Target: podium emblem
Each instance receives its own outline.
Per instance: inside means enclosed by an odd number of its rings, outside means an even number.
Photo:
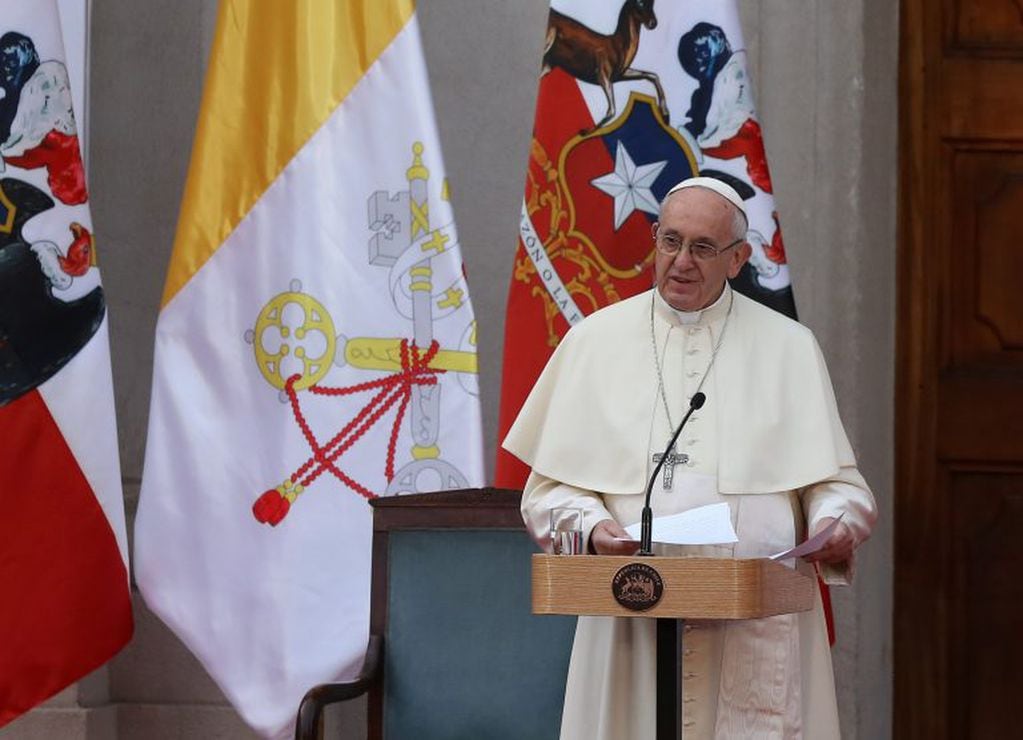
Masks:
[[[663,592],[663,581],[658,572],[651,566],[644,563],[629,563],[621,568],[616,572],[612,581],[612,592],[617,602],[624,607],[633,611],[645,611],[656,605],[661,599]]]

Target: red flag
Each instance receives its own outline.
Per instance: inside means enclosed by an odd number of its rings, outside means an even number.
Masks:
[[[0,446],[0,489],[3,493],[2,542],[0,549],[0,632],[7,636],[0,652],[0,727],[107,661],[131,638],[132,619],[125,564],[110,522],[39,391],[31,391],[0,408],[0,428],[4,429],[4,444]]]
[[[605,0],[558,4],[566,11],[550,10],[517,248],[507,308],[498,437],[503,439],[551,353],[570,326],[593,311],[650,288],[652,279],[653,245],[651,233],[659,202],[673,184],[696,174],[718,177],[733,186],[745,200],[753,256],[732,284],[739,291],[793,318],[797,318],[769,171],[747,72],[746,55],[735,3],[700,1],[659,5]],[[528,475],[528,466],[498,447],[494,485],[521,489]],[[822,586],[829,628],[832,633],[832,618],[826,588]]]
[[[1,0],[0,54],[5,58],[4,96],[0,101],[0,153],[5,165],[0,182],[0,429],[4,430],[0,453],[0,636],[0,727],[110,659],[132,636],[132,624],[124,519],[108,347],[105,301],[95,260],[88,203],[56,5],[52,1],[29,3]]]

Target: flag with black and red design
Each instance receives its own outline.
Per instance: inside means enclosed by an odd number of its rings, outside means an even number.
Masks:
[[[0,180],[0,430],[0,636],[0,727],[109,660],[130,639],[133,627],[129,587],[125,526],[107,332],[106,307],[98,267],[57,4],[49,0],[30,3],[1,0],[0,9],[0,157],[4,168]]]

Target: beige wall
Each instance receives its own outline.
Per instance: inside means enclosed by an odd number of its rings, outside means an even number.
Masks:
[[[850,738],[882,738],[890,735],[891,679],[893,388],[897,60],[897,3],[889,0],[741,0],[742,17],[801,319],[815,331],[827,357],[850,438],[881,505],[883,521],[872,542],[861,551],[856,586],[835,593],[839,636],[835,657],[844,735]],[[147,417],[153,332],[187,162],[215,12],[215,0],[93,0],[90,174],[95,224],[109,303],[122,458],[129,515],[134,511],[140,479]],[[419,0],[421,26],[473,299],[480,325],[481,379],[488,461],[494,454],[504,308],[524,175],[547,0]],[[199,665],[137,601],[137,633],[132,645],[108,666],[2,732],[0,738],[251,738]],[[363,706],[355,705],[335,721],[355,728],[363,721]]]

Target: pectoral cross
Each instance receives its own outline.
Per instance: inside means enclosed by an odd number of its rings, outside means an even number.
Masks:
[[[675,465],[684,464],[689,460],[688,455],[677,453],[674,448],[665,456],[661,453],[657,453],[652,456],[652,460],[656,464],[663,458],[665,462],[663,468],[663,490],[671,490]]]

